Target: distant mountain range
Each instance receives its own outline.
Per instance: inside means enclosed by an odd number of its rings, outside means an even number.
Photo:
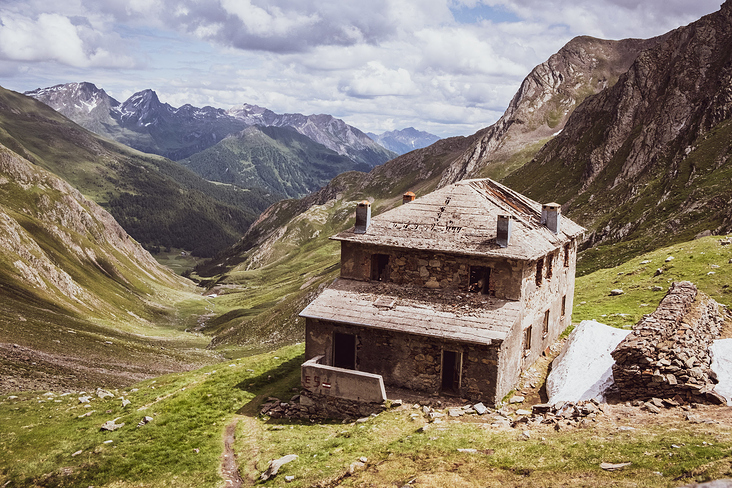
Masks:
[[[277,114],[271,110],[253,105],[246,104],[227,110],[208,106],[200,108],[187,104],[177,108],[161,102],[154,91],[148,89],[136,93],[122,103],[109,96],[105,91],[90,83],[85,82],[58,85],[47,88],[41,88],[24,93],[48,105],[88,130],[117,141],[141,151],[160,155],[175,160],[184,159],[217,143],[227,136],[239,132],[252,125],[290,127],[336,153],[372,167],[383,163],[397,155],[376,143],[361,131],[330,115]]]
[[[411,151],[429,146],[440,139],[438,136],[409,127],[405,129],[385,132],[379,135],[369,132],[367,134],[370,138],[386,148],[400,155],[404,154]]]
[[[209,182],[177,163],[156,155],[146,154],[101,137],[81,127],[41,102],[21,94],[0,88],[0,143],[24,158],[64,179],[87,197],[104,206],[131,236],[149,249],[157,246],[183,248],[203,257],[209,257],[237,241],[263,209],[285,196],[258,188],[245,189]]]

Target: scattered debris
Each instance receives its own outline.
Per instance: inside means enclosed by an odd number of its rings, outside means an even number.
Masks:
[[[609,471],[614,471],[619,470],[631,465],[633,463],[629,462],[624,462],[626,463],[619,463],[615,464],[611,463],[601,463],[600,466],[603,469]]]
[[[125,425],[125,423],[117,424],[116,421],[120,419],[116,417],[116,419],[105,422],[101,427],[101,430],[109,431],[113,431],[117,430],[121,428]]]
[[[141,427],[152,421],[153,421],[153,417],[147,416],[145,416],[137,425],[137,427]]]
[[[617,296],[622,295],[624,294],[624,290],[620,289],[611,289],[609,295],[612,296]]]
[[[106,390],[99,388],[96,391],[96,393],[97,397],[101,399],[110,398],[114,398],[114,394]]]
[[[265,481],[272,478],[277,475],[278,471],[283,465],[295,460],[299,457],[294,454],[289,454],[278,459],[270,461],[267,469],[260,477],[261,481]]]

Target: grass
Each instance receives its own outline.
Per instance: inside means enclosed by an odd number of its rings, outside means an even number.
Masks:
[[[80,394],[23,393],[0,398],[0,486],[145,487],[181,486],[224,487],[220,472],[225,426],[236,423],[235,449],[241,475],[253,484],[271,460],[293,452],[299,458],[281,468],[279,476],[261,485],[281,487],[284,476],[296,476],[288,486],[424,486],[670,486],[732,476],[732,420],[724,407],[714,411],[725,418],[715,424],[684,421],[679,411],[666,411],[659,417],[623,406],[571,430],[557,430],[538,424],[515,429],[492,427],[492,417],[468,416],[427,426],[421,410],[408,405],[382,413],[364,422],[318,422],[278,420],[258,416],[259,405],[271,395],[287,401],[299,385],[299,366],[304,357],[302,343],[251,356],[238,357],[255,351],[230,347],[223,351],[235,359],[187,373],[165,375],[114,391],[114,399],[92,399],[88,407],[78,401]],[[728,270],[732,247],[719,245],[720,237],[709,237],[656,250],[615,268],[600,270],[577,279],[574,319],[594,318],[615,326],[625,327],[656,307],[670,281],[686,279],[722,303],[730,303]],[[241,298],[251,301],[263,290],[228,293],[222,288],[223,294],[207,303],[195,298],[181,302],[180,317],[188,317],[206,303],[221,315],[214,320],[226,325],[256,313],[230,306]],[[263,287],[277,280],[276,269],[263,268],[239,275]],[[263,313],[296,313],[286,299],[272,305],[272,296],[260,303]],[[603,462],[632,462],[630,466],[618,472],[603,471],[598,465]],[[113,418],[126,426],[114,432],[99,431],[101,424]],[[365,456],[366,468],[348,475],[350,465]],[[328,252],[311,250],[313,270]],[[288,277],[279,276],[280,285],[269,285],[272,290],[289,290]],[[623,296],[609,297],[609,289],[624,288]],[[146,415],[155,420],[139,429],[137,423]],[[521,430],[529,430],[529,439],[522,438]],[[656,268],[663,268],[663,274],[654,277]],[[132,403],[123,408],[122,396]],[[663,286],[664,291],[653,291],[652,286]],[[178,327],[191,326],[186,318]],[[618,430],[622,424],[636,430]],[[475,453],[457,451],[476,448]],[[329,271],[320,276],[329,280]],[[273,347],[274,341],[260,347]]]
[[[79,394],[26,393],[0,397],[0,483],[4,486],[155,487],[174,486],[219,487],[225,485],[219,473],[226,425],[237,422],[235,448],[242,476],[253,482],[272,460],[293,452],[299,458],[281,468],[279,476],[261,485],[282,487],[284,475],[296,477],[288,486],[403,486],[411,481],[414,486],[669,486],[732,475],[732,418],[716,424],[686,422],[678,412],[654,417],[632,409],[611,410],[606,414],[571,429],[555,431],[551,426],[533,424],[517,429],[491,426],[493,416],[467,416],[428,425],[421,410],[408,405],[379,414],[365,422],[317,422],[276,420],[256,415],[260,405],[270,394],[287,401],[298,386],[302,344],[251,357],[228,361],[192,372],[167,375],[114,392],[115,398],[102,400],[93,395],[89,404],[79,403]],[[632,465],[619,472],[603,471],[598,464],[631,461]],[[113,419],[125,426],[113,432],[100,431],[101,424]],[[367,458],[365,469],[348,475],[349,466],[363,457]],[[136,427],[144,415],[154,419],[145,426]],[[520,440],[522,430],[529,430],[529,439]],[[620,426],[633,426],[635,430],[618,430]],[[132,402],[123,408],[122,397]],[[457,449],[477,449],[472,454]]]
[[[653,312],[673,281],[692,281],[699,289],[723,305],[732,306],[732,262],[732,245],[722,246],[719,242],[722,238],[717,235],[670,246],[636,257],[619,266],[599,270],[577,278],[573,315],[573,321],[592,319],[614,326],[626,328],[636,323],[644,314]],[[622,289],[624,293],[618,296],[610,296],[611,289]],[[662,269],[662,274],[657,274],[658,269]],[[666,261],[670,256],[674,259]]]

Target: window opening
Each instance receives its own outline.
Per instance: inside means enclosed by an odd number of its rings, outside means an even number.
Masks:
[[[537,262],[536,267],[536,275],[535,279],[536,283],[537,286],[541,286],[543,277],[543,268],[544,260],[540,258]]]
[[[566,313],[566,296],[565,294],[562,298],[561,307],[561,316],[564,317]]]
[[[546,310],[544,315],[542,328],[542,332],[543,338],[546,338],[548,334],[549,330],[549,325],[550,311]]]
[[[547,257],[547,270],[546,275],[547,279],[551,279],[553,274],[553,259],[554,255],[552,254],[548,254]]]
[[[389,280],[389,255],[383,254],[373,254],[371,258],[371,280],[376,281],[384,281],[384,282]]]
[[[531,344],[532,326],[529,326],[525,329],[524,334],[524,350],[528,352],[531,348]]]
[[[565,267],[569,267],[570,259],[570,244],[568,243],[564,245],[564,265]]]
[[[462,361],[462,355],[460,352],[443,350],[442,357],[441,386],[441,390],[446,393],[458,394],[460,387],[460,380]]]
[[[333,366],[348,369],[355,369],[356,351],[356,336],[352,334],[341,333],[335,332],[333,336]]]
[[[490,278],[491,274],[491,267],[475,266],[470,266],[469,279],[469,292],[479,293],[492,296],[495,296],[495,290]]]

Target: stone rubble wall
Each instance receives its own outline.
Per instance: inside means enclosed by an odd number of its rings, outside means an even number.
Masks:
[[[270,398],[260,408],[260,414],[275,418],[304,419],[312,420],[329,419],[357,419],[380,413],[386,409],[386,403],[372,403],[355,401],[318,394],[303,389],[299,395],[295,395],[289,402],[283,402],[276,398]]]
[[[699,292],[693,283],[686,281],[672,284],[667,294],[653,313],[646,316],[634,326],[633,330],[617,347],[611,354],[615,362],[612,369],[617,393],[622,400],[643,400],[655,397],[664,398],[675,398],[687,402],[726,403],[723,398],[713,391],[717,380],[716,375],[711,369],[711,357],[709,349],[714,339],[719,338],[723,321],[717,302]]]

